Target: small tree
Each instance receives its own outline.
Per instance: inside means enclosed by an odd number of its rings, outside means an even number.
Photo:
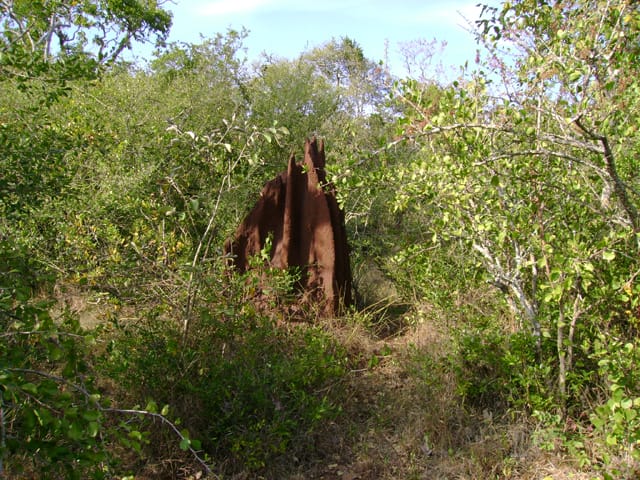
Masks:
[[[585,346],[593,339],[593,334],[633,320],[623,313],[629,305],[622,288],[634,285],[638,271],[638,227],[639,179],[637,175],[638,121],[637,52],[640,33],[639,10],[633,2],[574,1],[553,3],[523,0],[505,3],[500,10],[486,7],[479,25],[489,56],[480,71],[447,87],[438,98],[422,96],[423,88],[414,82],[403,82],[398,95],[407,107],[404,123],[405,137],[419,145],[422,154],[397,172],[397,208],[402,208],[417,197],[428,201],[435,240],[463,241],[484,268],[489,280],[500,289],[539,344],[555,340],[556,397],[563,415],[584,384],[570,384],[576,369],[577,339]]]

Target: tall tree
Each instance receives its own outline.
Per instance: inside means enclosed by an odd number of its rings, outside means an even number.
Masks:
[[[2,27],[0,34],[0,77],[16,79],[23,82],[33,78],[51,78],[58,80],[95,75],[99,66],[115,63],[123,51],[131,47],[134,41],[142,42],[154,39],[158,43],[162,43],[168,35],[171,24],[171,14],[156,0],[86,0],[70,2],[65,0],[42,1],[18,0],[1,0],[0,5],[0,20]]]
[[[300,57],[303,61],[307,62],[335,88],[340,95],[341,108],[353,116],[360,117],[370,114],[376,107],[383,103],[388,92],[389,78],[382,67],[366,57],[362,48],[356,41],[348,37],[343,37],[338,40],[334,39],[313,49]]]
[[[275,122],[287,128],[291,134],[289,147],[299,147],[301,139],[323,131],[323,128],[336,113],[338,106],[338,96],[336,91],[326,79],[317,73],[313,65],[301,60],[287,61],[289,60],[267,59],[258,69],[257,74],[249,84],[251,118],[257,125],[270,126]],[[274,155],[280,155],[278,168],[283,168],[288,151]]]

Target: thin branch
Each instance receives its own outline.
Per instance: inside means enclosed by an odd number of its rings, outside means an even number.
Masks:
[[[514,133],[513,130],[499,125],[476,123],[458,123],[449,125],[434,127],[422,131],[414,135],[407,135],[402,138],[413,140],[419,137],[426,136],[431,136],[454,130],[465,129],[496,131],[508,133]]]
[[[179,437],[181,441],[186,440],[188,441],[188,450],[203,468],[208,475],[212,475],[212,471],[208,464],[200,457],[198,453],[191,445],[191,443],[188,438],[183,435],[176,425],[176,424],[167,419],[164,415],[158,413],[150,412],[145,410],[131,409],[104,408],[100,407],[100,411],[108,413],[114,413],[128,415],[142,415],[160,420],[160,422],[167,426]]]
[[[499,259],[490,253],[490,249],[485,245],[474,242],[473,249],[480,253],[484,259],[487,269],[493,276],[495,280],[495,285],[509,297],[516,297],[520,307],[519,311],[524,314],[527,320],[530,321],[535,336],[541,338],[541,327],[537,317],[537,306],[534,299],[530,300],[524,290],[518,270],[522,265],[516,265],[516,271],[510,276],[501,264]]]
[[[49,23],[49,27],[47,31],[43,37],[45,41],[44,52],[44,58],[45,62],[48,61],[51,55],[51,45],[53,37],[54,32],[56,28],[56,17],[55,13],[52,13],[50,19]]]
[[[21,21],[15,15],[13,11],[13,2],[7,3],[3,1],[0,5],[6,9],[6,12],[9,17],[17,26],[20,34],[18,40],[27,39],[31,47],[31,51],[35,53],[35,44],[31,35],[29,31],[30,29],[29,27],[25,27]]]
[[[610,146],[608,139],[605,135],[597,134],[590,130],[581,122],[581,115],[573,119],[573,123],[582,131],[587,138],[600,142],[603,148],[602,154],[604,155],[605,164],[607,168],[607,172],[613,183],[614,190],[628,217],[635,233],[640,233],[640,217],[636,208],[629,197],[626,186],[619,176],[615,162],[615,158]]]
[[[541,140],[545,140],[554,143],[575,148],[586,150],[592,153],[603,155],[604,149],[593,145],[589,143],[583,142],[570,137],[567,137],[549,133],[541,135]]]
[[[473,166],[482,166],[494,161],[506,159],[521,156],[543,156],[559,158],[587,166],[593,169],[601,176],[606,174],[605,170],[602,169],[592,163],[588,162],[581,158],[562,152],[542,148],[538,149],[533,149],[509,152],[501,154],[494,155],[480,162],[475,162]]]
[[[183,435],[176,425],[163,415],[145,410],[108,408],[102,406],[95,397],[84,387],[74,383],[62,377],[38,370],[19,368],[7,368],[6,371],[18,373],[22,373],[40,376],[70,387],[83,395],[87,400],[93,404],[95,408],[101,412],[108,413],[114,413],[130,415],[142,415],[160,420],[164,424],[168,426],[182,441],[189,439]],[[212,471],[208,464],[198,454],[189,441],[188,450],[204,469],[207,475],[211,475]]]
[[[51,335],[54,333],[47,331],[17,331],[15,332],[9,332],[0,334],[0,338],[17,336],[20,335],[28,336],[33,335]],[[76,338],[84,338],[84,336],[82,335],[65,332],[55,332],[54,336],[66,336]]]
[[[122,52],[124,50],[131,47],[131,39],[132,37],[131,32],[127,31],[123,38],[119,42],[117,47],[110,54],[105,63],[109,64],[114,62],[119,56]]]

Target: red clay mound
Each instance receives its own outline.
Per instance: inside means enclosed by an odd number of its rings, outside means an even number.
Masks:
[[[265,246],[266,239],[271,235],[272,241],[270,266],[284,269],[297,266],[301,273],[299,288],[303,303],[311,305],[324,317],[338,315],[343,307],[351,304],[351,275],[348,246],[344,221],[344,214],[337,204],[334,186],[326,184],[324,145],[314,137],[305,143],[304,163],[296,163],[293,154],[290,158],[287,171],[282,173],[265,185],[256,204],[236,231],[233,240],[225,243],[225,253],[232,256],[234,265],[239,272],[245,272],[249,267],[249,259],[260,252]]]

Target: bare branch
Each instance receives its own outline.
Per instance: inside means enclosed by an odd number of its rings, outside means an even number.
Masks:
[[[596,146],[590,143],[580,141],[570,137],[556,135],[549,133],[545,133],[547,134],[542,134],[540,140],[547,141],[566,146],[584,150],[597,154],[601,155],[604,153],[604,149]]]
[[[31,47],[31,51],[34,52],[35,50],[35,44],[29,32],[29,28],[25,27],[18,17],[17,18],[13,12],[13,1],[8,2],[6,1],[1,1],[0,5],[5,12],[8,16],[16,25],[18,29],[19,33],[19,41],[26,37]]]
[[[145,410],[131,409],[123,409],[103,407],[94,396],[84,387],[70,381],[65,378],[41,371],[32,369],[16,368],[8,368],[6,371],[34,375],[49,379],[72,388],[84,396],[88,402],[92,403],[97,410],[104,413],[113,413],[129,415],[141,415],[159,420],[168,427],[179,437],[181,441],[188,440],[181,432],[176,425],[163,415]],[[196,450],[191,446],[191,442],[188,442],[188,450],[204,469],[207,475],[211,475],[212,471],[208,464],[201,458]]]

